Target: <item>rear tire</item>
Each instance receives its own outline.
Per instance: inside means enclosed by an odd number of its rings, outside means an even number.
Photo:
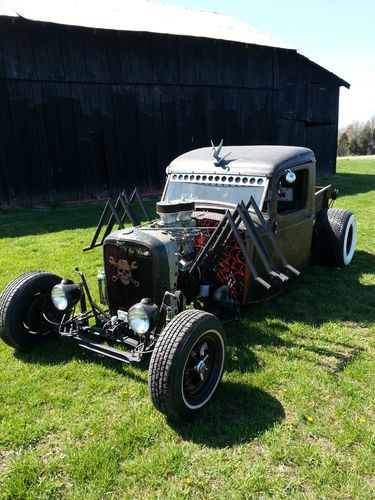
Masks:
[[[21,351],[27,351],[45,342],[48,338],[53,330],[53,326],[42,317],[44,312],[51,316],[57,323],[62,315],[54,307],[50,298],[50,294],[52,287],[62,281],[60,277],[51,273],[40,271],[32,271],[23,274],[14,279],[4,290],[0,298],[0,338],[10,346]]]
[[[224,368],[226,344],[225,336],[221,322],[217,317],[204,311],[196,310],[185,310],[174,318],[167,326],[157,342],[151,358],[149,370],[149,388],[152,401],[155,407],[161,412],[169,416],[190,417],[200,412],[212,399],[217,389],[223,373]]]
[[[327,265],[343,267],[349,265],[353,257],[355,249],[357,229],[356,228],[356,219],[354,214],[348,210],[342,209],[329,208],[321,211],[317,218],[314,226],[312,244],[312,252],[314,260],[323,265]]]

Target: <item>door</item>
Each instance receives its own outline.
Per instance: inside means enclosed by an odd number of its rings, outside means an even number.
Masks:
[[[274,187],[276,190],[276,198],[274,210],[275,215],[275,219],[274,229],[277,241],[289,264],[301,271],[306,265],[309,259],[314,219],[314,191],[315,175],[313,163],[310,163],[289,169],[296,175],[294,182],[288,183],[286,179],[286,172],[281,173],[277,179]]]

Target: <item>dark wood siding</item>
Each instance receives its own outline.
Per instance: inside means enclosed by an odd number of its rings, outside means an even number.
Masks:
[[[318,159],[319,173],[332,173],[335,167],[339,81],[326,71],[291,50],[280,49],[208,39],[72,27],[0,17],[0,132],[2,140],[0,151],[0,204],[20,204],[95,197],[136,185],[148,190],[160,188],[164,181],[165,168],[174,157],[188,150],[208,145],[211,139],[218,143],[223,136],[225,144],[275,144],[302,145],[313,148]]]

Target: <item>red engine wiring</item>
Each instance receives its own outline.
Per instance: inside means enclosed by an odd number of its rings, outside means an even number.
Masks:
[[[235,282],[230,291],[231,297],[241,302],[243,295],[245,282],[246,266],[245,260],[241,249],[235,237],[232,236],[227,245],[224,253],[214,258],[213,265],[216,277],[219,283],[226,285],[231,274],[235,277]],[[202,230],[202,236],[197,236],[195,242],[196,250],[199,251],[207,241],[210,235],[211,231],[206,231]],[[196,226],[201,228],[208,227],[214,227],[218,225],[219,221],[206,218],[196,220]]]

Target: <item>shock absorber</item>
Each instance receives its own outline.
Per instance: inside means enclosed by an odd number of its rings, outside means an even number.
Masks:
[[[80,299],[80,305],[81,313],[84,314],[87,312],[86,298],[84,290],[82,290],[82,293]],[[83,326],[88,326],[88,320],[87,318],[82,321]]]

